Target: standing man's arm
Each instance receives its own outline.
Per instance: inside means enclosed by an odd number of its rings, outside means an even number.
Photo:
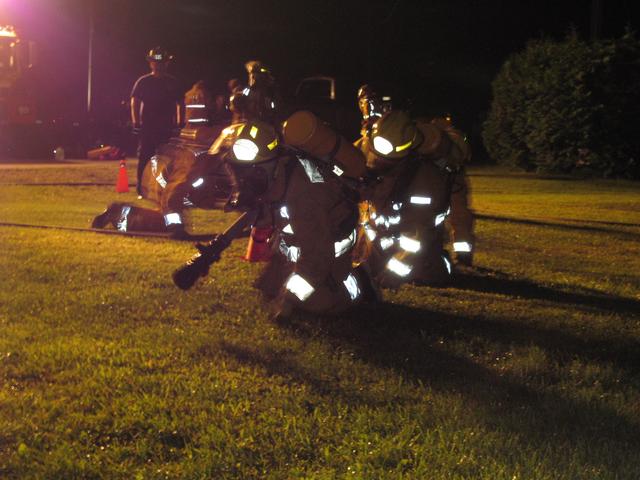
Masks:
[[[134,127],[139,127],[141,124],[141,116],[140,114],[142,103],[140,99],[132,96],[130,102],[131,122]]]

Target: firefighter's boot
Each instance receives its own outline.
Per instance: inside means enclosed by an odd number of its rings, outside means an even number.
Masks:
[[[126,205],[122,203],[112,203],[100,214],[95,217],[92,222],[91,228],[98,229],[102,229],[106,228],[110,225],[116,227],[119,220],[121,216],[123,208]]]

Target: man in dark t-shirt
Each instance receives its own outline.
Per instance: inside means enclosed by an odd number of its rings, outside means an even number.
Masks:
[[[137,193],[141,196],[141,182],[144,169],[149,160],[154,154],[157,146],[167,141],[171,135],[172,127],[181,125],[181,103],[183,95],[176,78],[167,73],[168,64],[172,57],[163,49],[157,47],[149,52],[147,59],[152,72],[141,77],[135,82],[131,94],[131,118],[134,129],[139,130],[139,148],[138,152],[139,160],[137,171]]]

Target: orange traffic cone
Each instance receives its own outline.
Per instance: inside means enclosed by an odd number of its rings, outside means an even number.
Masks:
[[[268,261],[271,256],[271,250],[268,241],[272,233],[273,229],[270,225],[269,227],[252,227],[247,250],[244,259],[251,262]]]
[[[124,193],[129,191],[128,175],[127,174],[125,161],[123,158],[120,162],[119,171],[116,186],[116,192],[120,193]]]

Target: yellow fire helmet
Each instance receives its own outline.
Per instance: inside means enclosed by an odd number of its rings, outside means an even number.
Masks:
[[[246,164],[262,162],[270,160],[277,156],[278,152],[279,139],[275,127],[269,123],[261,120],[251,120],[240,126],[237,132],[237,136],[232,147],[232,158],[242,164]]]
[[[374,152],[384,158],[400,159],[409,154],[411,150],[420,144],[422,140],[422,136],[415,124],[408,115],[403,111],[397,110],[386,113],[374,124],[371,135]]]

